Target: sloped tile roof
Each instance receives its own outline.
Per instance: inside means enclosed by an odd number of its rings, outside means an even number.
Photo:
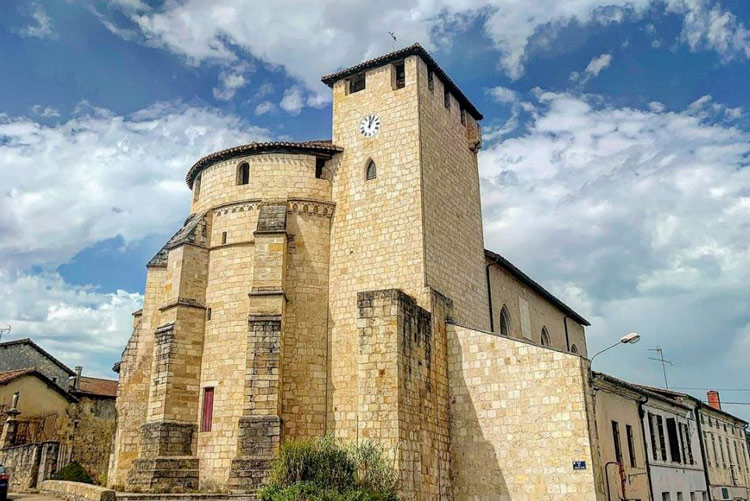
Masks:
[[[3,385],[25,375],[30,374],[35,372],[35,370],[32,366],[32,368],[27,368],[8,371],[0,372],[0,385]]]
[[[204,156],[193,165],[188,172],[186,179],[188,186],[192,189],[193,183],[195,179],[203,169],[212,164],[223,160],[239,156],[253,154],[258,154],[272,152],[285,152],[292,153],[313,154],[317,153],[321,154],[330,155],[343,151],[343,148],[333,145],[330,140],[311,140],[313,141],[295,142],[276,141],[272,142],[255,142],[226,149]]]
[[[80,380],[80,389],[75,392],[80,394],[114,398],[117,396],[118,386],[118,381],[114,380],[95,378],[82,376]]]

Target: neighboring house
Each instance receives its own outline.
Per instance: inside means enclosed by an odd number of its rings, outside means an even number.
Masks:
[[[39,468],[39,444],[54,444],[54,458],[46,458],[48,467],[54,469],[73,461],[82,465],[95,480],[106,474],[116,425],[116,411],[117,381],[81,376],[81,366],[73,371],[29,339],[0,343],[0,386],[0,426],[4,427],[0,447],[0,462],[13,469],[16,487],[34,488],[35,479],[21,475],[21,471]],[[13,409],[14,395],[18,405]],[[27,368],[18,366],[28,364]]]
[[[640,414],[642,405],[649,400],[635,386],[605,374],[593,372],[595,407],[600,459],[602,473],[607,489],[608,499],[615,500],[624,499],[645,501],[650,499],[650,486],[647,467],[646,448]]]

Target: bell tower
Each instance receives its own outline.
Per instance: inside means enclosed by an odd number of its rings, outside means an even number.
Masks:
[[[366,437],[403,444],[406,436],[419,436],[400,470],[419,471],[422,467],[445,474],[445,453],[438,423],[447,418],[447,395],[435,389],[445,384],[445,323],[449,318],[459,324],[487,331],[489,326],[477,153],[481,144],[480,113],[422,47],[417,44],[322,78],[333,90],[333,143],[343,149],[332,164],[332,197],[336,204],[331,230],[329,293],[329,374],[328,425],[337,436],[353,439]],[[424,485],[409,487],[409,491],[435,494],[437,487]],[[433,444],[429,452],[418,447],[422,438]],[[418,423],[420,414],[435,426]],[[425,482],[446,485],[428,475]]]

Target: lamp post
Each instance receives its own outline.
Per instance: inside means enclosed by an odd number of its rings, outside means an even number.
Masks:
[[[599,355],[621,344],[637,344],[640,340],[640,334],[633,332],[625,335],[616,343],[598,352],[590,358],[590,363],[593,364],[593,360]]]

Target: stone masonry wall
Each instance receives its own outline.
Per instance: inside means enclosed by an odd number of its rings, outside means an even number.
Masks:
[[[414,297],[421,297],[424,284],[422,218],[417,94],[415,72],[417,57],[410,57],[405,61],[406,79],[405,88],[395,89],[393,67],[389,65],[369,70],[366,75],[366,90],[347,95],[346,81],[338,81],[333,87],[333,143],[344,148],[332,170],[333,198],[337,203],[331,228],[329,346],[329,427],[338,437],[355,439],[357,428],[357,364],[358,350],[356,338],[357,293],[366,290],[397,288]],[[359,125],[363,117],[372,113],[377,113],[383,122],[379,133],[369,139],[360,134]],[[366,180],[365,171],[369,158],[377,164],[377,179]]]
[[[123,354],[120,367],[118,393],[116,402],[117,414],[117,426],[115,436],[113,455],[108,480],[110,486],[124,487],[127,475],[133,461],[137,458],[140,439],[140,425],[145,422],[150,388],[154,338],[154,328],[159,325],[159,308],[163,303],[165,281],[167,272],[166,267],[150,267],[147,273],[143,310],[136,320],[136,326]]]
[[[445,317],[449,303],[441,297],[435,297],[435,309],[438,319],[416,304],[415,300],[397,289],[358,293],[359,354],[358,438],[377,441],[394,454],[399,475],[399,492],[405,498],[432,499],[439,497],[450,497],[447,379],[445,357]]]
[[[521,501],[596,500],[605,499],[597,461],[593,412],[587,361],[581,357],[454,325],[448,325],[448,360],[451,397],[451,475],[455,500],[491,499]],[[586,470],[573,470],[573,461],[585,461]]]
[[[454,300],[453,315],[457,322],[475,328],[485,330],[489,329],[481,204],[477,157],[467,136],[468,130],[474,129],[478,132],[480,127],[469,114],[465,113],[465,125],[461,122],[459,102],[451,95],[449,110],[444,105],[444,85],[437,76],[433,75],[433,90],[428,89],[428,67],[421,59],[417,59],[417,82],[419,102],[420,155],[421,159],[424,232],[425,284]]]
[[[38,487],[42,481],[48,478],[57,468],[57,458],[60,445],[56,442],[45,442],[0,449],[0,464],[4,465],[10,473],[10,479],[9,490],[17,492],[29,491]]]

